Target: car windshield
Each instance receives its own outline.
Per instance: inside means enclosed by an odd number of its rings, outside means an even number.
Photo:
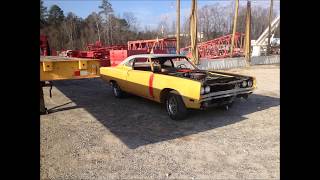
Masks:
[[[154,66],[158,66],[162,68],[166,68],[183,69],[198,70],[198,68],[193,64],[185,57],[161,57],[157,58],[152,58],[153,64]]]

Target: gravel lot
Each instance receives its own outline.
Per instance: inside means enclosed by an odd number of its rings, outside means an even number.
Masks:
[[[49,98],[49,88],[44,88],[45,100],[47,108],[53,108],[51,114],[41,116],[41,179],[180,179],[280,179],[280,155],[279,151],[280,127],[280,74],[279,65],[263,65],[240,69],[234,69],[229,71],[253,76],[257,78],[258,89],[250,96],[248,100],[238,99],[228,111],[219,109],[212,109],[205,111],[191,111],[189,118],[181,123],[170,120],[164,109],[157,103],[133,96],[120,100],[113,97],[110,87],[99,79],[76,80],[55,82],[52,92],[54,97]]]

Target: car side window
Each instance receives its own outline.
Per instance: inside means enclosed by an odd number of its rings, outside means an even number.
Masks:
[[[135,70],[146,71],[151,71],[151,65],[149,61],[148,62],[148,58],[135,58],[133,65],[133,69]]]
[[[170,60],[169,59],[165,61],[162,66],[165,67],[172,67],[172,64]]]
[[[125,66],[132,67],[134,59],[132,59],[128,61],[125,65]]]

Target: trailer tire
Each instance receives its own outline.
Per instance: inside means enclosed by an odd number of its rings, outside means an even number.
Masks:
[[[180,95],[175,94],[171,93],[170,92],[166,99],[165,103],[166,105],[166,109],[169,116],[172,120],[182,120],[186,118],[188,113],[188,111]]]

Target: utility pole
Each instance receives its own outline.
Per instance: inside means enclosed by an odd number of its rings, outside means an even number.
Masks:
[[[180,0],[177,0],[177,18],[176,22],[177,20],[176,27],[176,53],[179,54],[180,54]]]
[[[198,65],[199,63],[199,58],[197,46],[197,5],[196,0],[192,0],[191,10],[190,23],[190,27],[191,43],[192,59],[194,63],[194,64]]]
[[[269,55],[271,50],[271,42],[270,44],[271,36],[271,23],[272,19],[273,7],[273,0],[270,0],[270,4],[269,17],[269,25],[268,32],[269,30],[268,35],[268,40],[267,51],[267,55]]]
[[[247,1],[247,7],[246,16],[246,20],[245,37],[245,44],[244,48],[245,52],[245,57],[248,63],[249,61],[250,63],[251,57],[251,36],[250,38],[251,32],[251,2],[249,1]]]
[[[232,57],[233,53],[234,46],[235,36],[237,24],[238,10],[239,4],[239,0],[235,0],[236,3],[235,12],[233,26],[233,31],[232,35],[231,44],[230,57]]]

